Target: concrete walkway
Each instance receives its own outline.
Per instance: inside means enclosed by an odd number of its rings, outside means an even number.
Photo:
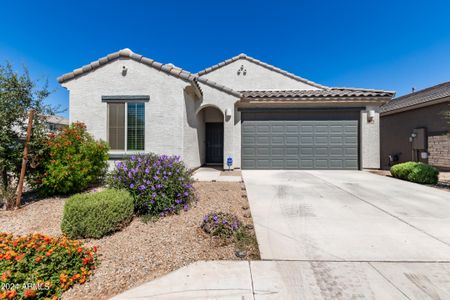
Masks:
[[[243,171],[262,259],[261,261],[229,261],[197,262],[117,296],[113,299],[450,299],[450,193],[432,188],[363,172],[345,171]]]
[[[379,299],[385,300],[418,299],[450,299],[449,263],[398,263],[378,262],[374,263],[360,262],[276,261],[211,261],[209,262],[196,262],[160,278],[144,284],[112,298],[116,300],[145,299],[234,299],[238,300],[249,299]]]
[[[241,182],[243,177],[239,176],[225,176],[221,175],[222,171],[217,168],[207,167],[201,167],[195,171],[193,175],[193,179],[196,181],[206,181],[213,182],[211,181],[224,182]]]

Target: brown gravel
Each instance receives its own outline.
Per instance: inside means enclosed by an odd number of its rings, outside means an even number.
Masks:
[[[228,171],[224,170],[226,171],[221,171],[220,177],[221,176],[242,176],[241,171],[239,170],[232,170]]]
[[[141,219],[135,218],[130,225],[121,231],[98,240],[86,240],[87,245],[97,245],[101,263],[90,281],[83,285],[77,285],[63,295],[63,299],[105,299],[179,268],[197,260],[234,260],[238,259],[235,255],[235,245],[231,244],[224,245],[210,238],[199,229],[203,216],[210,211],[221,211],[236,214],[244,224],[252,224],[252,219],[243,217],[244,213],[249,212],[241,208],[249,205],[247,199],[242,197],[245,192],[242,183],[216,182],[196,182],[194,186],[197,192],[199,201],[188,211],[145,224]],[[45,199],[17,211],[9,212],[0,212],[0,230],[18,234],[37,232],[54,235],[61,234],[60,228],[64,199]],[[253,253],[252,258],[257,257],[258,253]]]

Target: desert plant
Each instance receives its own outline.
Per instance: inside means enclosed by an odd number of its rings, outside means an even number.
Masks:
[[[240,223],[237,217],[233,215],[228,213],[218,212],[212,212],[204,216],[201,226],[204,232],[212,236],[217,236],[223,238],[229,238],[234,236],[235,232],[237,232],[240,227]]]
[[[40,172],[36,172],[36,176],[30,181],[32,185],[38,188],[41,193],[46,194],[66,194],[83,191],[90,185],[99,182],[103,177],[107,169],[108,151],[108,147],[106,143],[102,141],[96,141],[86,130],[86,126],[82,123],[74,123],[67,127],[56,133],[50,133],[47,142],[48,145],[46,158],[42,165]]]
[[[114,232],[129,224],[132,219],[134,210],[133,199],[127,191],[121,190],[108,189],[100,192],[77,194],[69,198],[66,202],[64,208],[64,213],[61,228],[64,234],[71,238],[100,238],[106,235]]]
[[[417,183],[426,184],[437,184],[438,180],[439,172],[437,169],[430,165],[424,164],[420,162],[407,162],[392,166],[390,170],[392,176],[401,179],[406,180]]]
[[[82,284],[88,280],[96,266],[97,262],[96,247],[88,248],[84,247],[79,241],[74,240],[70,240],[65,237],[61,237],[55,238],[39,234],[35,234],[21,237],[15,237],[11,234],[4,233],[0,233],[0,282],[1,286],[0,293],[0,299],[22,299],[26,298],[49,299],[59,299],[64,291],[77,283]]]
[[[139,154],[117,163],[115,170],[112,171],[109,177],[109,183],[111,187],[127,189],[135,198],[135,211],[140,214],[158,215],[163,216],[177,212],[181,209],[187,210],[190,201],[194,199],[194,193],[192,185],[191,172],[177,156],[173,156],[150,154]]]

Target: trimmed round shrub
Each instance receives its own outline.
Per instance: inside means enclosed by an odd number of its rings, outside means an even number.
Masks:
[[[100,192],[77,194],[69,198],[66,202],[64,208],[64,213],[61,228],[64,234],[71,238],[100,238],[121,229],[130,223],[132,219],[134,211],[134,205],[132,196],[125,190],[107,189]]]
[[[56,133],[50,133],[47,142],[47,146],[45,158],[30,182],[41,191],[41,193],[48,195],[55,194],[66,194],[84,191],[90,185],[99,182],[105,174],[107,169],[108,151],[109,149],[106,143],[102,141],[96,141],[86,130],[86,126],[82,123],[74,123],[69,126]]]
[[[439,171],[434,167],[430,165],[417,162],[407,162],[392,166],[390,170],[392,176],[401,179],[406,180],[417,183],[426,184],[437,184],[438,182]]]
[[[83,246],[81,242],[61,237],[56,238],[40,234],[17,237],[7,233],[0,233],[0,299],[60,299],[63,292],[76,284],[82,284],[87,281],[96,267],[97,261],[96,247],[88,248]]]
[[[140,214],[159,215],[162,217],[177,212],[181,209],[187,210],[189,202],[194,199],[194,194],[191,177],[192,173],[179,158],[178,156],[173,156],[150,154],[132,155],[129,159],[116,163],[116,169],[110,173],[109,181],[110,187],[127,189],[134,197],[135,201],[135,211]]]
[[[203,221],[201,227],[203,231],[212,236],[216,236],[224,238],[229,238],[233,236],[236,231],[240,228],[240,222],[236,216],[228,213],[218,212],[212,212],[204,216]]]

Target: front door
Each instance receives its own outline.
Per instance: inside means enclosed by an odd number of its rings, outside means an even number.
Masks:
[[[206,149],[206,164],[223,164],[223,138],[224,134],[223,127],[223,123],[205,123]]]

